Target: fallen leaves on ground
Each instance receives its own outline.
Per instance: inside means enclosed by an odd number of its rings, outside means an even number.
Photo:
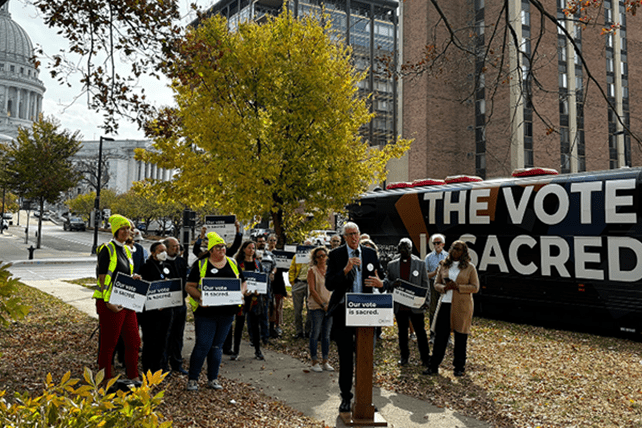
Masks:
[[[427,376],[420,374],[423,370],[416,342],[410,342],[410,365],[398,367],[399,353],[397,327],[383,327],[383,340],[378,340],[375,352],[375,384],[379,387],[425,400],[436,406],[450,408],[467,416],[488,422],[492,427],[642,427],[642,343],[619,338],[602,337],[583,333],[563,331],[486,319],[475,318],[468,342],[468,358],[465,377],[454,378],[452,362],[452,345],[448,348],[438,376]],[[308,340],[294,339],[292,305],[289,299],[286,303],[284,336],[272,345],[280,351],[309,362]],[[336,346],[332,344],[330,356],[331,364],[338,368]]]
[[[6,397],[12,397],[14,392],[29,392],[37,395],[43,392],[46,373],[51,373],[54,380],[60,380],[67,371],[71,371],[73,377],[81,378],[85,366],[97,372],[97,335],[91,336],[98,324],[96,320],[53,297],[21,284],[18,291],[24,302],[32,307],[29,315],[23,320],[6,327],[0,327],[0,348],[4,354],[0,361],[0,388],[7,391]],[[186,378],[172,375],[163,382],[162,386],[167,391],[160,412],[177,427],[234,427],[253,428],[278,427],[325,428],[322,423],[311,419],[280,402],[266,396],[250,385],[232,380],[219,379],[224,388],[221,392],[207,389],[205,382],[201,382],[199,391],[189,392],[185,390]],[[116,369],[117,373],[123,373],[123,369]]]

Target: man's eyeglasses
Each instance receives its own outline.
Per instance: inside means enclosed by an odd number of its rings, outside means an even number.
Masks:
[[[326,258],[327,256],[327,254],[323,253],[322,254],[318,254],[317,257],[318,258]]]
[[[214,245],[213,248],[220,251],[221,250],[226,248],[226,246],[222,244],[218,245]]]
[[[433,241],[434,246],[435,245],[440,245],[444,243],[440,241],[439,241]]]

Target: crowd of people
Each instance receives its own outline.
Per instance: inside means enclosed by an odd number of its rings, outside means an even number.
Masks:
[[[419,291],[420,301],[411,306],[395,301],[393,310],[398,330],[399,366],[410,365],[409,332],[415,334],[424,375],[438,375],[452,331],[454,335],[454,376],[465,376],[467,345],[473,313],[473,294],[479,291],[479,280],[465,241],[454,241],[445,252],[446,237],[437,233],[430,237],[433,249],[423,260],[413,254],[413,241],[404,237],[398,243],[396,257],[387,263],[381,263],[376,244],[353,223],[344,224],[342,235],[332,235],[329,246],[312,247],[308,260],[297,261],[295,256],[288,270],[278,266],[274,252],[278,240],[275,234],[243,242],[238,221],[233,243],[228,243],[220,236],[203,228],[191,251],[198,257],[191,267],[181,255],[182,247],[174,237],[152,243],[148,253],[139,243],[142,238],[125,217],[113,214],[109,219],[113,238],[99,249],[97,266],[98,288],[94,294],[100,327],[98,364],[108,378],[112,378],[114,357],[116,353],[125,365],[127,378],[135,380],[139,377],[138,362],[142,331],[142,368],[144,372],[160,370],[188,375],[187,390],[197,390],[201,369],[207,360],[207,386],[213,389],[221,389],[217,374],[224,354],[235,360],[239,360],[241,339],[246,324],[256,360],[265,360],[260,347],[283,335],[283,300],[288,297],[284,275],[288,273],[294,309],[294,338],[308,339],[312,372],[335,371],[329,362],[331,336],[337,344],[341,398],[340,412],[350,412],[351,402],[356,328],[346,325],[345,293],[394,293],[398,287],[412,287]],[[110,303],[114,279],[120,273],[150,282],[168,279],[181,279],[183,305],[138,312]],[[241,282],[242,305],[203,306],[201,284],[204,278],[237,279]],[[183,366],[183,336],[187,312],[193,310],[196,336],[187,371]],[[267,278],[267,293],[248,290],[246,278],[262,272]],[[425,330],[426,311],[429,319],[430,334]]]

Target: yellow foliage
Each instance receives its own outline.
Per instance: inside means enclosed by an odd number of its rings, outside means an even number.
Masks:
[[[178,174],[167,190],[176,199],[195,209],[207,205],[225,213],[233,213],[245,221],[270,212],[277,231],[293,234],[323,226],[330,214],[340,211],[371,185],[385,179],[387,161],[402,156],[409,147],[410,141],[392,142],[381,149],[371,147],[359,134],[359,129],[372,119],[364,99],[358,97],[357,83],[365,77],[352,66],[350,48],[334,41],[328,24],[324,26],[314,17],[293,18],[288,10],[260,25],[253,22],[240,24],[236,32],[229,32],[224,18],[215,15],[188,33],[180,48],[182,60],[174,64],[172,89],[178,106],[175,110],[166,110],[148,127],[156,133],[154,151],[139,151],[136,157],[164,168],[178,169]]]

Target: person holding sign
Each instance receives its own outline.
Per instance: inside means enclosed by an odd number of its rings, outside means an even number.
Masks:
[[[204,278],[214,278],[221,279],[226,278],[241,279],[241,293],[246,294],[246,283],[242,273],[233,259],[226,256],[226,247],[225,242],[215,231],[208,234],[208,256],[198,260],[193,264],[186,284],[186,290],[190,297],[189,301],[194,313],[196,340],[190,359],[189,376],[187,390],[193,391],[198,389],[198,378],[204,362],[207,358],[208,370],[207,376],[209,387],[218,390],[223,389],[217,379],[222,356],[222,347],[238,308],[238,304],[231,304],[219,306],[203,306],[203,293],[200,286]]]
[[[328,257],[326,275],[326,287],[332,294],[326,316],[333,316],[334,334],[338,349],[339,357],[339,383],[342,400],[339,409],[340,413],[350,412],[352,393],[352,386],[356,327],[346,327],[346,317],[345,296],[346,292],[361,293],[372,293],[373,287],[382,288],[384,283],[378,278],[383,278],[383,273],[378,256],[374,250],[360,245],[360,234],[358,226],[354,223],[349,222],[344,225],[343,234],[346,244],[331,251]]]
[[[241,339],[246,316],[247,316],[248,332],[255,350],[255,358],[261,360],[265,360],[261,351],[260,318],[265,308],[264,299],[265,295],[260,294],[256,291],[252,292],[246,295],[242,314],[236,316],[236,322],[234,332],[234,348],[231,360],[238,360]],[[245,241],[242,245],[235,257],[237,264],[242,271],[247,272],[263,272],[261,264],[256,257],[255,244],[253,241]]]
[[[139,275],[134,275],[134,266],[130,249],[124,244],[130,235],[131,223],[128,219],[115,213],[108,219],[113,236],[112,240],[99,248],[97,272],[99,289],[95,291],[93,296],[96,300],[96,304],[100,327],[99,368],[105,370],[105,379],[110,379],[112,375],[112,359],[119,337],[123,337],[125,348],[125,361],[127,377],[131,379],[137,379],[139,375],[138,370],[138,358],[140,343],[136,313],[132,310],[109,303],[113,287],[113,281],[119,272],[140,279]]]
[[[394,296],[394,312],[397,320],[400,355],[399,365],[404,366],[408,364],[409,360],[408,332],[410,323],[414,326],[421,359],[424,366],[429,367],[430,357],[428,339],[425,328],[424,313],[424,306],[429,304],[428,283],[427,273],[424,262],[412,254],[412,241],[408,238],[401,238],[397,248],[400,257],[387,264],[387,276],[384,281],[385,287],[389,290],[396,290]]]
[[[454,375],[459,377],[465,374],[467,340],[472,322],[474,304],[472,294],[479,291],[479,280],[475,266],[471,262],[466,242],[458,240],[452,244],[448,255],[441,265],[436,276],[435,288],[441,295],[440,305],[436,317],[436,335],[430,367],[423,372],[423,374],[432,375],[438,374],[438,369],[444,357],[446,348],[451,331],[454,331]]]
[[[328,363],[328,359],[330,344],[330,334],[332,326],[332,318],[324,316],[327,311],[330,298],[332,293],[325,288],[325,281],[327,249],[324,246],[313,249],[310,255],[310,267],[307,274],[308,292],[309,317],[312,321],[310,340],[310,354],[312,361],[311,370],[315,372],[330,371],[334,371],[334,368]],[[322,365],[320,365],[317,356],[318,339],[321,339],[322,349]]]
[[[180,254],[180,243],[176,238],[170,237],[162,241],[167,249],[167,263],[171,272],[171,278],[179,278],[182,282],[183,286],[182,297],[182,304],[172,308],[172,320],[168,339],[166,364],[173,370],[183,375],[189,374],[183,367],[183,360],[182,355],[184,331],[185,327],[187,309],[185,303],[185,298],[188,297],[183,285],[186,283],[188,269],[187,262]]]
[[[151,310],[145,307],[141,325],[143,336],[142,365],[144,374],[149,370],[153,373],[164,368],[163,360],[167,349],[167,344],[168,334],[172,317],[172,312],[170,308],[155,309]],[[150,256],[140,270],[140,274],[143,280],[150,282],[171,278],[169,266],[166,264],[167,256],[166,246],[161,242],[154,242],[150,248]]]
[[[442,234],[436,233],[431,236],[431,240],[434,250],[425,257],[425,263],[428,273],[428,277],[430,281],[430,294],[429,317],[431,328],[431,337],[430,344],[434,343],[434,334],[433,323],[437,305],[440,295],[434,288],[434,280],[437,274],[439,263],[447,257],[448,253],[444,250],[446,237]]]

